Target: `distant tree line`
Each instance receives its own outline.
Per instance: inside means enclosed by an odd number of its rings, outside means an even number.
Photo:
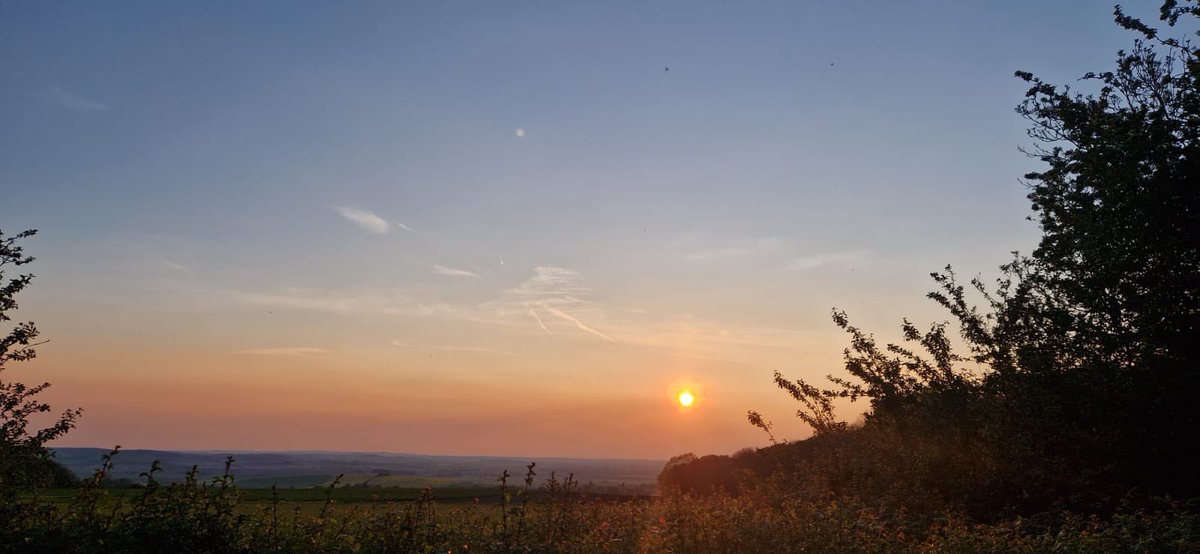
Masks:
[[[1115,70],[1084,74],[1083,83],[1096,85],[1089,95],[1052,85],[1023,70],[1015,74],[1030,85],[1016,112],[1029,121],[1033,147],[1026,152],[1045,168],[1025,175],[1033,215],[1043,232],[1039,245],[1029,256],[1015,255],[994,283],[960,279],[951,268],[932,274],[938,289],[927,296],[947,310],[952,320],[922,328],[904,319],[900,344],[883,344],[851,324],[846,313],[834,310],[833,321],[850,335],[843,375],[831,376],[825,387],[775,373],[775,384],[801,404],[797,416],[815,431],[811,439],[768,447],[747,455],[673,458],[659,478],[664,490],[700,491],[719,488],[734,493],[773,478],[797,495],[850,496],[932,513],[952,509],[984,520],[1056,509],[1106,512],[1137,499],[1165,495],[1181,498],[1200,497],[1200,461],[1193,452],[1200,441],[1200,50],[1187,38],[1173,38],[1116,7],[1115,22],[1138,36],[1130,50],[1118,52]],[[1197,2],[1165,1],[1159,17],[1168,28],[1193,28],[1200,18]],[[861,425],[852,426],[835,416],[834,402],[865,400],[870,406]],[[749,421],[770,433],[772,425],[752,410]]]

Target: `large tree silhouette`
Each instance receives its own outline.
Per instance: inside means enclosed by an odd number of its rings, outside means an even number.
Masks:
[[[28,361],[36,356],[38,330],[32,322],[15,323],[0,341],[0,504],[11,508],[16,494],[21,488],[54,478],[54,464],[48,461],[49,451],[46,446],[48,442],[63,435],[73,427],[81,412],[77,409],[66,410],[50,425],[41,429],[31,429],[31,417],[52,411],[49,405],[37,399],[37,395],[49,387],[49,382],[31,386],[19,382],[5,379],[4,373],[12,362]],[[32,274],[22,274],[6,279],[6,270],[33,262],[34,258],[25,255],[18,241],[33,236],[37,231],[29,230],[6,237],[0,230],[0,324],[7,324],[13,320],[12,314],[18,307],[15,297],[30,284],[33,278]],[[9,514],[0,513],[0,518]]]
[[[860,464],[875,476],[852,483],[914,480],[952,502],[994,510],[993,498],[1010,507],[1038,509],[1054,504],[1105,506],[1131,488],[1187,496],[1200,494],[1200,465],[1190,453],[1200,433],[1200,257],[1200,52],[1187,37],[1173,38],[1115,8],[1116,24],[1139,34],[1131,50],[1118,52],[1115,70],[1083,75],[1084,87],[1094,84],[1089,95],[1049,84],[1025,71],[1016,74],[1031,85],[1017,112],[1031,123],[1029,134],[1036,143],[1026,152],[1046,167],[1026,175],[1034,219],[1044,233],[1036,250],[1002,267],[1002,276],[993,286],[976,279],[962,284],[951,270],[933,275],[940,288],[929,296],[950,311],[967,348],[956,353],[948,326],[937,323],[924,332],[906,320],[901,328],[907,344],[881,346],[835,311],[834,321],[852,336],[846,355],[847,378],[831,376],[830,389],[776,375],[775,383],[802,403],[799,415],[821,435],[857,433],[858,454],[891,463],[903,457],[915,470],[881,479],[881,467]],[[849,430],[833,417],[832,400],[868,398],[871,407],[863,430]],[[1169,27],[1200,21],[1200,5],[1166,0],[1159,17]]]

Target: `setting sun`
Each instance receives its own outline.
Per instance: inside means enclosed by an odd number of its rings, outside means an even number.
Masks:
[[[677,400],[680,406],[685,407],[690,407],[694,404],[695,400],[695,396],[689,390],[684,390],[678,394]]]

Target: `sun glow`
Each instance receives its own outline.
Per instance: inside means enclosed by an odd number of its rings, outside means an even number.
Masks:
[[[683,390],[678,394],[677,399],[679,405],[686,408],[692,406],[695,401],[695,397],[691,391],[687,390]]]

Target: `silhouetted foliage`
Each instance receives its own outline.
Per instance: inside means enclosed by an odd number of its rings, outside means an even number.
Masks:
[[[802,404],[797,415],[814,430],[814,439],[759,451],[770,472],[791,474],[794,488],[810,495],[850,495],[910,509],[963,510],[978,518],[1034,513],[1054,507],[1107,511],[1130,499],[1160,494],[1188,497],[1200,495],[1200,465],[1191,453],[1200,436],[1200,288],[1200,52],[1186,39],[1169,38],[1117,7],[1116,23],[1140,35],[1132,50],[1119,52],[1115,71],[1085,74],[1082,81],[1099,85],[1089,96],[1051,85],[1024,71],[1016,74],[1031,85],[1017,112],[1031,122],[1029,134],[1037,142],[1029,153],[1048,168],[1027,174],[1033,213],[1044,234],[1036,250],[1001,267],[1002,277],[991,287],[978,278],[962,284],[950,268],[933,276],[940,289],[928,295],[952,314],[963,346],[957,351],[949,323],[936,323],[924,331],[905,319],[901,326],[904,343],[881,345],[835,310],[833,321],[851,336],[845,355],[846,377],[830,376],[828,389],[775,373],[775,383]],[[852,429],[833,414],[837,399],[869,401],[863,427]],[[1196,2],[1164,2],[1160,19],[1173,27],[1185,16],[1200,17]],[[750,423],[770,432],[770,425],[756,412],[748,413]]]
[[[38,332],[33,322],[21,322],[14,325],[0,341],[0,525],[14,515],[16,493],[23,488],[62,482],[65,477],[50,457],[46,443],[61,436],[71,429],[80,414],[80,410],[66,410],[50,426],[38,430],[30,429],[31,418],[38,414],[49,412],[51,407],[35,397],[48,387],[48,383],[31,386],[2,378],[10,363],[34,359]],[[5,279],[5,271],[9,266],[18,267],[32,262],[33,258],[25,255],[18,241],[32,236],[37,232],[30,230],[6,237],[0,230],[0,325],[12,321],[12,312],[19,308],[14,297],[32,282],[32,274],[23,274]]]
[[[142,485],[132,491],[101,488],[112,468],[113,450],[81,488],[35,505],[24,517],[0,528],[0,552],[360,552],[890,552],[1090,552],[1195,551],[1200,545],[1200,518],[1182,503],[1166,501],[1135,507],[1107,518],[1085,517],[1065,512],[980,526],[955,515],[924,520],[914,519],[907,510],[882,507],[852,498],[781,497],[775,484],[754,483],[763,494],[732,495],[721,489],[651,498],[588,497],[570,475],[561,481],[552,472],[540,487],[533,487],[534,465],[528,465],[524,485],[512,495],[505,472],[489,502],[445,504],[436,501],[439,491],[425,489],[410,500],[343,504],[341,499],[363,498],[354,487],[337,487],[337,479],[324,490],[320,500],[303,507],[283,499],[291,495],[274,488],[257,503],[236,486],[230,457],[220,475],[204,480],[195,468],[179,483],[161,482],[158,462],[141,475]],[[721,457],[739,464],[786,456],[794,464],[829,451],[812,447],[807,454],[782,446]],[[814,438],[821,443],[846,441],[850,432]],[[676,468],[705,458],[678,456]]]
[[[1068,419],[1069,444],[1049,444],[1072,468],[1089,472],[1091,480],[1187,495],[1200,494],[1200,466],[1185,446],[1200,441],[1200,415],[1194,405],[1200,385],[1200,52],[1187,40],[1162,37],[1159,31],[1116,8],[1117,24],[1141,35],[1131,51],[1120,53],[1115,70],[1083,76],[1101,86],[1095,95],[1083,96],[1048,84],[1023,71],[1017,75],[1032,85],[1018,111],[1033,124],[1029,134],[1040,143],[1032,154],[1049,168],[1028,174],[1034,214],[1044,233],[1041,242],[1029,260],[1020,260],[1021,300],[1005,303],[996,313],[1013,324],[1021,339],[1033,334],[1037,340],[1011,343],[1023,349],[1007,348],[997,386],[1042,396]],[[1194,3],[1164,2],[1160,18],[1173,27],[1181,17],[1200,15]],[[1045,434],[1044,425],[1029,430]]]
[[[73,472],[51,456],[34,458],[30,460],[27,469],[32,477],[31,481],[42,487],[57,489],[75,488],[80,486],[80,478]]]
[[[659,476],[659,488],[665,493],[702,493],[721,492],[732,494],[739,492],[739,478],[735,462],[730,456],[718,455],[708,455],[698,458],[689,453],[672,458]]]

